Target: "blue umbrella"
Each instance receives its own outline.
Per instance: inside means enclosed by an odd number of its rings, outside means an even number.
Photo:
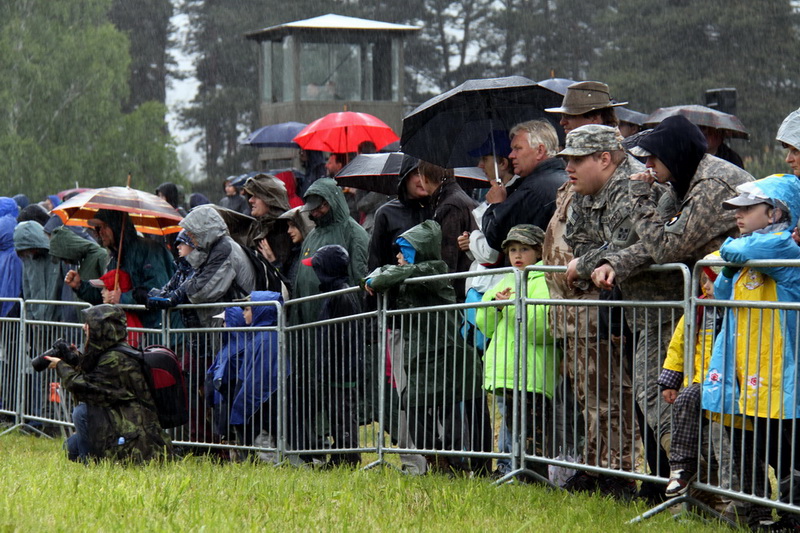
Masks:
[[[291,140],[307,125],[299,122],[286,122],[277,124],[269,125],[263,127],[250,134],[241,144],[252,146],[258,148],[277,147],[294,148],[300,147]]]

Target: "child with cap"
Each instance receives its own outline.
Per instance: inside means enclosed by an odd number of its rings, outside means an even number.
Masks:
[[[185,290],[184,284],[195,275],[194,269],[189,263],[186,258],[190,253],[195,252],[195,246],[188,232],[184,229],[179,232],[174,240],[178,253],[178,257],[175,262],[175,272],[167,284],[160,289],[153,289],[149,292],[146,305],[148,309],[166,309],[179,305],[189,303]],[[189,328],[200,327],[201,323],[196,311],[188,309],[181,309],[180,312],[185,326]]]
[[[795,465],[800,464],[800,455],[795,445],[795,421],[800,415],[800,402],[797,388],[798,320],[797,310],[735,307],[727,309],[703,382],[702,408],[726,415],[746,415],[753,424],[752,439],[742,439],[736,469],[743,473],[742,491],[765,497],[764,471],[758,467],[766,462],[773,467],[781,488],[780,500],[796,505],[800,500],[799,482],[793,476]],[[720,255],[727,263],[742,264],[752,260],[800,259],[800,249],[789,235],[800,214],[800,181],[792,175],[770,175],[760,180],[739,185],[736,189],[739,195],[724,202],[724,208],[734,210],[741,238],[728,238],[720,248]],[[800,270],[795,267],[724,267],[715,283],[715,299],[777,303],[800,301]],[[792,521],[793,514],[782,517],[782,522]],[[748,477],[755,475],[751,487]],[[760,527],[772,525],[761,521]],[[800,525],[795,519],[791,526]]]
[[[362,347],[366,341],[360,319],[318,326],[316,352],[310,360],[318,369],[318,381],[323,388],[321,397],[326,398],[326,405],[317,405],[318,413],[324,415],[333,440],[333,448],[353,450],[358,448],[357,393],[362,355]],[[312,267],[320,282],[320,292],[334,292],[350,288],[348,270],[350,258],[346,248],[336,244],[321,246],[312,256],[303,260],[304,265]],[[338,292],[320,301],[317,319],[323,321],[354,316],[361,313],[361,303],[357,292]],[[360,466],[361,458],[359,453],[340,453],[331,453],[328,466],[345,465],[355,467]]]
[[[528,425],[535,440],[536,455],[547,456],[549,449],[546,416],[550,409],[555,387],[560,356],[550,332],[547,307],[543,305],[529,305],[527,309],[527,335],[524,353],[521,349],[519,366],[525,370],[525,388],[522,392],[527,393]],[[485,307],[478,310],[476,317],[477,327],[491,340],[487,348],[484,360],[484,388],[493,393],[501,408],[502,423],[498,442],[499,451],[507,453],[511,451],[512,444],[508,424],[510,412],[502,412],[504,407],[512,404],[515,368],[515,342],[514,325],[516,321],[516,306],[491,308]],[[523,271],[530,266],[540,264],[545,233],[538,227],[527,223],[512,227],[501,246],[513,268]],[[514,300],[517,273],[513,272],[508,274],[482,297],[484,302]],[[543,271],[524,272],[525,298],[548,299],[549,294]],[[533,469],[547,478],[547,467],[537,464]],[[517,383],[522,384],[522,375]],[[504,474],[499,463],[500,474]]]

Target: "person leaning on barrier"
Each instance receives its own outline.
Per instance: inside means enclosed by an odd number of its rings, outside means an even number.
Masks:
[[[572,186],[573,196],[567,216],[564,239],[574,255],[567,268],[566,281],[569,288],[588,288],[590,275],[594,267],[607,253],[619,251],[635,243],[638,237],[632,229],[628,196],[628,176],[642,167],[640,163],[624,152],[618,130],[610,126],[591,124],[578,127],[567,135],[566,148],[559,154],[567,158],[567,170]],[[627,422],[632,418],[631,389],[643,412],[654,415],[649,422],[654,431],[659,427],[664,435],[669,433],[669,413],[658,412],[657,399],[646,404],[646,384],[641,379],[632,387],[624,365],[620,364],[617,347],[602,343],[589,350],[571,354],[569,368],[573,363],[589,374],[582,376],[573,370],[580,388],[578,396],[584,403],[588,421],[596,420],[600,427],[587,431],[590,439],[598,438],[600,443],[620,456],[610,458],[629,471],[633,467],[630,429]],[[631,481],[616,477],[599,476],[586,472],[571,480],[569,489],[593,491],[595,487],[618,496],[629,496],[633,489]],[[621,289],[626,299],[638,299],[644,295],[661,295],[656,289],[668,281],[647,271],[633,278]],[[645,368],[648,361],[658,369],[658,350],[639,354],[639,367],[634,360],[635,368]],[[606,452],[589,445],[595,460],[606,466]],[[614,434],[623,429],[622,438],[625,442],[618,444],[620,436],[604,437],[610,432]],[[649,323],[660,324],[664,319],[659,316],[652,316]],[[629,324],[633,330],[642,330],[644,326],[639,319],[639,324]],[[603,390],[599,395],[585,389]],[[658,396],[657,389],[651,396]]]
[[[798,315],[796,310],[778,309],[728,308],[703,381],[702,408],[725,415],[744,414],[753,424],[752,440],[744,439],[736,443],[743,447],[742,453],[735,457],[737,470],[756,471],[751,487],[744,483],[742,489],[746,493],[765,497],[764,462],[773,468],[779,484],[781,502],[800,505],[800,478],[797,467],[800,461],[796,420],[800,417],[797,383],[798,345]],[[737,186],[738,195],[723,202],[723,208],[734,212],[742,237],[726,239],[720,249],[722,260],[740,265],[755,260],[800,260],[800,249],[792,239],[790,231],[797,224],[800,213],[800,182],[792,175],[780,174]],[[741,300],[757,302],[800,303],[800,267],[735,267],[725,266],[715,284],[715,298],[721,300]],[[783,514],[780,526],[787,530],[800,529],[800,519],[796,514]],[[768,518],[758,526],[772,525]]]
[[[84,319],[85,345],[74,366],[57,357],[47,356],[50,368],[55,369],[64,387],[80,404],[75,407],[72,418],[77,432],[67,440],[66,447],[69,459],[74,461],[107,459],[138,462],[169,456],[172,452],[172,444],[167,434],[159,424],[156,408],[141,362],[129,355],[114,349],[119,345],[126,345],[127,329],[124,312],[118,306],[103,304],[82,311]]]
[[[403,364],[408,379],[400,404],[406,409],[411,440],[419,449],[428,450],[437,449],[491,451],[491,430],[488,426],[488,412],[480,390],[481,379],[481,362],[475,351],[463,350],[459,335],[451,335],[458,329],[452,312],[434,310],[430,312],[417,312],[403,319]],[[397,309],[424,308],[455,304],[455,292],[450,282],[444,279],[436,279],[418,283],[404,283],[407,279],[447,274],[447,264],[441,260],[441,227],[434,220],[428,220],[402,233],[395,241],[399,249],[396,265],[386,265],[372,271],[360,284],[370,294],[398,288],[396,302]],[[491,460],[471,459],[472,469],[475,473],[489,474]],[[465,467],[465,461],[454,457],[440,460],[456,468]]]

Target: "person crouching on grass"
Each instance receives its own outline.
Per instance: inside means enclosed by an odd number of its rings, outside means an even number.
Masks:
[[[525,392],[527,396],[529,438],[533,439],[534,448],[527,450],[539,456],[548,456],[551,449],[547,432],[547,413],[552,412],[551,403],[557,378],[556,371],[561,357],[548,324],[548,311],[545,305],[529,305],[527,311],[527,335],[524,352],[520,350],[519,368],[525,368]],[[486,337],[491,339],[485,354],[484,389],[493,393],[501,420],[498,448],[500,452],[509,453],[513,450],[510,429],[512,399],[514,390],[515,348],[514,325],[516,321],[516,306],[510,305],[504,307],[479,309],[476,315],[476,325]],[[512,227],[502,245],[503,251],[514,268],[520,270],[540,263],[545,233],[538,227],[527,223]],[[505,301],[515,298],[515,273],[508,274],[496,285],[484,294],[482,301]],[[550,296],[543,272],[527,272],[526,298],[546,299]],[[536,463],[530,467],[547,480],[547,465]],[[522,375],[517,383],[522,384]]]
[[[57,357],[45,356],[50,362],[49,368],[56,370],[64,388],[80,402],[72,412],[76,433],[67,439],[65,445],[69,459],[75,461],[107,459],[140,462],[171,455],[172,445],[169,437],[159,424],[156,406],[140,361],[115,348],[121,345],[126,346],[127,331],[126,316],[122,309],[114,305],[102,304],[83,310],[85,345],[74,366]]]

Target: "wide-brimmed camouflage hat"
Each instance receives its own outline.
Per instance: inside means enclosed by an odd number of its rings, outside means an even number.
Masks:
[[[546,108],[545,111],[553,113],[558,113],[570,115],[581,115],[593,111],[606,108],[626,105],[629,102],[612,102],[610,95],[608,86],[603,83],[595,81],[586,81],[573,84],[568,87],[563,99],[561,107],[555,108]]]
[[[572,156],[583,156],[599,152],[610,152],[624,149],[621,143],[623,139],[617,128],[608,126],[595,124],[589,124],[577,128],[569,132],[566,138],[566,143],[565,148],[557,155]]]
[[[537,226],[529,224],[522,224],[514,226],[510,229],[508,234],[501,246],[504,250],[511,242],[517,242],[533,246],[542,246],[544,241],[545,235],[544,231]]]

